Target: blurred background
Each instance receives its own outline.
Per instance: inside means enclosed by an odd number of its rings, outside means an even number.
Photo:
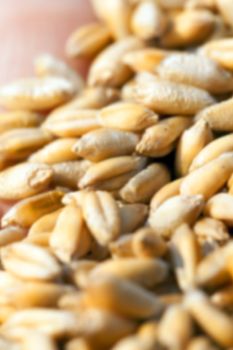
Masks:
[[[0,0],[1,11],[0,12],[0,41],[1,45],[0,64],[0,84],[6,83],[21,77],[29,76],[33,71],[32,66],[33,60],[39,53],[49,52],[64,58],[64,47],[66,39],[71,32],[78,27],[93,20],[94,16],[92,12],[89,0],[6,0]],[[81,70],[84,75],[86,70],[85,62],[71,62],[79,71]]]

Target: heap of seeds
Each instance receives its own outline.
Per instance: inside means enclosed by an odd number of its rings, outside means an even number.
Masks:
[[[233,240],[231,236],[233,223],[233,0],[92,0],[99,21],[77,29],[69,38],[66,47],[67,55],[75,59],[82,57],[93,59],[85,85],[80,76],[64,62],[48,54],[38,57],[35,62],[35,77],[10,84],[0,89],[0,105],[6,109],[0,115],[0,198],[2,203],[12,203],[2,218],[0,234],[0,350],[200,350],[233,349]]]

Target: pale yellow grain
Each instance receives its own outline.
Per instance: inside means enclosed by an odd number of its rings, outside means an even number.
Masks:
[[[139,39],[130,36],[111,45],[106,49],[101,52],[95,59],[90,68],[88,76],[88,84],[92,86],[98,85],[102,86],[115,87],[119,87],[123,85],[132,75],[132,73],[128,66],[122,62],[122,58],[126,53],[134,51],[143,48],[143,44]]]
[[[130,20],[132,9],[128,0],[109,0],[103,5],[102,0],[91,0],[92,5],[98,18],[105,23],[111,32],[115,40],[123,39],[130,35]]]
[[[69,35],[66,45],[66,52],[69,57],[76,58],[82,57],[87,58],[91,58],[95,56],[107,46],[112,40],[111,33],[107,26],[101,23],[94,22],[83,26],[77,29]]]
[[[136,149],[138,153],[148,156],[153,157],[159,157],[168,154],[163,150],[167,150],[169,154],[175,145],[174,142],[178,139],[185,129],[187,129],[191,124],[190,118],[184,117],[180,117],[176,116],[178,117],[167,118],[161,121],[157,124],[146,129],[141,139],[137,145]]]
[[[44,53],[37,57],[36,58],[34,62],[34,69],[37,76],[42,77],[60,77],[66,79],[70,82],[74,89],[75,93],[79,93],[82,89],[84,84],[83,80],[79,74],[73,69],[64,61],[50,54],[46,53]]]
[[[85,195],[84,200],[82,207],[84,218],[89,229],[91,233],[97,241],[101,245],[105,246],[112,241],[117,238],[120,234],[121,225],[120,216],[119,210],[116,202],[110,193],[102,191],[90,191]]]
[[[132,156],[122,156],[120,157],[110,158],[91,165],[87,170],[85,174],[79,182],[79,187],[84,188],[88,186],[92,186],[104,181],[129,172],[137,170],[138,171],[144,167],[146,163],[146,159],[142,157]]]
[[[89,278],[86,290],[87,294],[87,301],[90,306],[95,307],[99,307],[116,313],[131,319],[146,319],[149,317],[158,315],[163,310],[163,306],[160,300],[156,295],[133,283],[119,278],[108,275],[103,275],[101,276],[92,276]]]
[[[165,238],[170,238],[174,232],[174,230],[184,223],[192,225],[200,214],[203,208],[204,202],[202,195],[179,195],[168,199],[164,202],[156,209],[151,211],[149,217],[149,223],[151,227],[155,230],[155,232]]]
[[[231,176],[233,169],[233,153],[225,153],[220,156],[188,174],[184,179],[180,187],[180,193],[186,195],[190,195],[199,194],[203,195],[205,199],[208,199],[221,189]]]
[[[42,78],[30,78],[22,80],[17,81],[8,85],[4,86],[0,89],[0,103],[5,107],[16,110],[21,109],[41,111],[48,110],[56,107],[66,102],[72,98],[75,92],[72,84],[66,79],[59,77],[53,77],[49,76]]]
[[[172,265],[172,269],[174,269],[175,274],[178,285],[181,290],[186,291],[191,289],[195,287],[195,282],[197,266],[201,259],[201,252],[199,244],[196,236],[191,228],[187,224],[183,224],[176,229],[172,237],[170,246],[170,250]]]
[[[213,135],[207,121],[201,119],[188,129],[183,132],[178,143],[176,154],[176,170],[178,174],[182,176],[187,175],[188,171],[192,169],[192,165],[199,156],[203,151],[206,147],[205,146],[213,140]]]
[[[58,217],[54,228],[51,234],[50,239],[50,246],[55,255],[63,262],[66,263],[70,262],[74,258],[80,258],[86,255],[90,248],[91,241],[90,234],[85,225],[82,215],[81,210],[77,207],[70,205],[62,209]]]
[[[50,143],[31,155],[29,158],[30,163],[31,162],[39,162],[49,164],[60,163],[60,162],[76,160],[78,158],[77,157],[72,150],[72,148],[77,141],[77,139],[75,138],[62,138],[64,139],[59,139],[54,141]]]
[[[19,278],[29,280],[44,281],[53,279],[59,276],[61,272],[61,268],[56,260],[53,255],[49,253],[46,249],[42,248],[30,243],[22,242],[17,242],[2,248],[1,253],[1,257],[2,263],[5,269],[11,273]]]
[[[53,169],[45,164],[35,163],[30,163],[26,162],[8,168],[0,172],[0,198],[7,200],[19,200],[36,194],[42,192],[47,189],[52,181],[53,173]]]
[[[142,170],[128,181],[120,191],[120,195],[123,200],[129,203],[133,203],[138,202],[147,203],[156,192],[162,187],[168,183],[170,179],[170,175],[167,168],[163,164],[155,163],[150,165],[146,168]]]
[[[3,228],[10,225],[18,225],[27,228],[31,226],[34,222],[43,216],[52,212],[62,207],[61,200],[66,191],[62,188],[58,188],[53,190],[45,192],[41,194],[35,195],[24,199],[18,202],[10,208],[2,218],[1,224]]]
[[[158,115],[151,110],[147,108],[140,104],[135,103],[123,102],[119,102],[108,106],[101,110],[98,114],[98,119],[100,123],[103,127],[120,129],[121,130],[139,132],[157,123],[158,119]]]
[[[107,128],[103,128],[88,133],[81,137],[74,145],[72,149],[78,157],[82,157],[91,161],[96,162],[109,158],[117,156],[132,154],[134,152],[136,145],[139,140],[139,135],[129,132]]]

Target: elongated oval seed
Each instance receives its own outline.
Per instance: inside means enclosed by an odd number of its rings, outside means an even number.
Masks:
[[[232,74],[220,67],[212,60],[200,55],[188,53],[176,53],[170,55],[161,62],[157,69],[158,74],[161,78],[170,80],[175,82],[182,83],[198,87],[208,91],[214,94],[219,94],[232,91],[233,87],[233,78]]]
[[[66,51],[67,55],[73,58],[85,57],[86,58],[93,57],[105,48],[111,41],[111,35],[110,31],[106,26],[101,23],[91,23],[86,25],[79,28],[73,32],[71,34],[68,38],[66,45]]]
[[[60,212],[55,226],[50,237],[50,246],[55,255],[63,262],[67,262],[71,261],[74,257],[79,258],[85,255],[89,251],[91,243],[90,235],[85,225],[82,215],[81,210],[77,207],[71,205],[66,207]]]
[[[132,154],[134,152],[136,145],[139,140],[139,135],[125,131],[116,130],[107,128],[106,130],[105,128],[94,131],[88,133],[83,136],[76,142],[72,148],[77,156],[82,157],[91,161],[96,162],[109,158],[117,156]]]
[[[148,206],[144,204],[139,203],[131,204],[125,204],[118,202],[121,224],[121,234],[133,232],[142,225],[145,221],[147,217],[148,213]]]
[[[204,165],[214,159],[218,157],[222,154],[228,152],[232,152],[233,150],[233,135],[231,132],[231,134],[224,136],[221,137],[214,140],[204,147],[197,155],[194,159],[190,167],[190,171],[192,171]]]
[[[183,306],[178,304],[168,307],[162,318],[160,323],[158,327],[158,338],[160,343],[164,346],[173,349],[184,349],[187,345],[192,336],[193,332],[193,326],[191,316]]]
[[[1,112],[0,117],[0,134],[7,131],[17,128],[20,128],[35,127],[39,126],[43,119],[42,118],[39,114],[27,111],[9,111],[7,112]]]
[[[119,102],[106,107],[100,111],[98,115],[98,119],[102,126],[107,127],[119,129],[129,131],[135,131],[135,132],[143,130],[148,127],[153,125],[157,123],[158,119],[158,115],[152,111],[146,108],[140,104],[125,102]]]
[[[133,71],[138,72],[145,72],[145,71],[153,73],[154,72],[156,68],[163,59],[169,55],[169,51],[164,50],[156,48],[146,48],[139,50],[125,54],[123,57],[123,62],[127,64]]]
[[[76,137],[84,134],[92,130],[102,127],[97,119],[97,110],[74,109],[63,109],[53,112],[45,121],[42,126],[43,129],[47,130],[53,134],[60,137]]]
[[[138,284],[147,288],[152,288],[156,285],[166,280],[168,276],[168,265],[161,260],[157,259],[129,258],[122,259],[112,260],[107,260],[104,262],[99,264],[91,271],[91,275],[99,275],[108,274],[134,282]]]
[[[230,226],[233,226],[233,196],[229,194],[225,193],[219,193],[214,196],[207,201],[205,208],[205,213],[209,216],[219,220],[221,220]]]
[[[149,227],[145,227],[140,229],[133,234],[131,243],[132,249],[134,255],[140,258],[154,258],[164,256],[167,251],[167,245],[165,241],[163,240],[161,236],[157,235],[153,229]]]
[[[0,135],[0,153],[4,159],[9,160],[20,160],[25,158],[38,149],[53,140],[53,138],[51,134],[45,130],[43,130],[40,128],[21,128],[17,129],[14,129],[7,131]]]
[[[41,281],[43,282],[32,282],[19,280],[20,284],[18,285],[16,284],[9,288],[5,288],[4,292],[4,296],[7,302],[12,305],[16,307],[17,309],[21,309],[33,307],[49,307],[56,306],[59,299],[64,293],[68,292],[72,288],[64,285],[54,284],[56,283]]]
[[[233,55],[233,42],[232,38],[222,38],[220,39],[207,42],[201,50],[201,54],[202,53],[206,55],[215,61],[221,66],[232,71],[233,69],[233,65],[232,61]]]
[[[156,233],[166,238],[170,238],[174,231],[177,227],[184,223],[193,224],[199,215],[202,210],[204,202],[202,195],[194,195],[190,196],[181,195],[175,196],[167,200],[156,210],[151,210],[149,217],[149,222],[150,226],[154,229]]]
[[[87,297],[87,303],[92,306],[109,310],[115,312],[120,315],[133,319],[143,319],[160,314],[163,308],[163,306],[159,298],[154,294],[131,282],[109,275],[96,275],[89,278],[86,289]]]
[[[8,108],[15,109],[19,109],[36,110],[41,111],[51,109],[57,107],[57,106],[66,102],[72,98],[74,94],[74,90],[72,84],[67,80],[63,78],[57,77],[49,77],[51,76],[43,78],[30,78],[23,80],[18,81],[1,88],[0,93],[0,103],[4,106]]]
[[[160,7],[155,1],[151,0],[144,0],[137,5],[133,12],[131,19],[131,27],[134,34],[143,40],[148,40],[158,38],[163,35],[167,28],[168,22],[166,16]]]
[[[25,241],[29,243],[35,244],[42,247],[47,248],[49,248],[49,241],[51,233],[52,232],[40,232],[34,235],[29,235],[26,237]]]
[[[161,158],[166,156],[170,154],[174,149],[176,145],[175,141],[174,143],[173,143],[166,147],[156,151],[156,158]],[[155,156],[150,156],[153,157]]]
[[[71,102],[76,100],[75,99],[69,103],[63,106],[64,107],[57,108],[50,113],[49,114],[42,125],[44,127],[51,124],[58,122],[65,121],[69,121],[81,119],[85,119],[89,117],[94,117],[98,111],[97,109],[93,109],[93,108],[89,109],[85,108],[79,108],[79,106],[76,106],[75,102]]]
[[[181,185],[180,190],[180,194],[190,195],[199,194],[203,195],[205,199],[208,199],[224,186],[225,183],[227,182],[233,171],[233,153],[226,153],[213,160],[192,172],[185,177]]]
[[[140,202],[148,202],[155,192],[156,192],[167,183],[168,183],[170,179],[170,175],[167,168],[164,165],[157,163],[150,165],[146,168],[141,171],[129,180],[124,186],[121,190],[120,193],[121,198],[127,202],[131,203]]]
[[[54,228],[58,217],[61,211],[61,209],[57,209],[59,210],[56,210],[51,213],[45,215],[40,218],[33,223],[30,228],[28,232],[28,236],[35,236],[44,233],[48,233],[52,232]]]
[[[172,237],[171,241],[170,250],[173,266],[178,284],[182,291],[186,291],[193,288],[195,286],[195,282],[196,272],[198,264],[201,259],[201,255],[200,248],[198,244],[197,238],[194,233],[191,229],[187,224],[183,224],[176,229]]]
[[[35,329],[49,335],[54,338],[61,338],[65,336],[72,336],[76,334],[77,328],[77,315],[69,311],[60,310],[56,309],[36,308],[27,308],[29,309],[21,310],[16,312],[5,322],[4,327],[4,331],[6,332],[11,329],[24,328],[30,331]]]
[[[39,162],[49,164],[60,163],[60,162],[76,160],[77,156],[72,152],[72,148],[78,140],[75,138],[65,138],[63,139],[59,139],[52,142],[47,145],[31,155],[29,158],[29,161],[34,162]]]
[[[15,242],[17,241],[21,241],[22,239],[26,237],[26,230],[17,226],[10,226],[6,228],[0,230],[0,247],[2,247]]]
[[[130,28],[131,6],[127,0],[110,0],[103,6],[102,0],[91,0],[92,4],[95,11],[100,20],[104,22],[110,30],[113,36],[117,40],[122,39],[130,35]]]
[[[61,200],[66,191],[66,190],[58,188],[44,193],[35,195],[20,201],[11,207],[2,218],[2,228],[14,224],[21,226],[26,228],[31,226],[35,221],[41,217],[58,209],[62,206]]]
[[[5,170],[0,172],[0,198],[8,200],[17,200],[22,199],[41,192],[46,189],[52,180],[53,173],[52,168],[44,164],[36,163],[31,164],[29,163],[22,163],[17,165],[10,167]]]
[[[96,185],[89,186],[88,188],[93,189],[107,191],[111,191],[114,196],[119,197],[118,190],[119,190],[140,170],[134,170],[136,171],[131,171],[117,176],[110,179],[105,180],[96,184]],[[115,191],[115,195],[114,193]]]
[[[100,55],[98,55],[92,64],[89,72],[88,81],[91,86],[96,85],[106,86],[113,87],[118,87],[123,84],[131,77],[132,73],[127,65],[122,62],[122,56],[128,52],[140,49],[144,46],[142,42],[138,39],[134,37],[128,37],[111,45],[106,49],[102,51]]]
[[[34,63],[34,67],[36,74],[40,77],[46,77],[51,76],[64,78],[70,82],[75,92],[78,93],[82,90],[84,83],[80,75],[68,65],[63,61],[52,55],[47,53],[46,53],[37,57]]]
[[[215,341],[222,347],[231,347],[233,344],[232,321],[231,317],[226,314],[221,310],[211,303],[206,294],[200,291],[196,290],[188,293],[185,299],[185,305],[188,309],[192,316],[206,333]]]
[[[98,183],[115,177],[119,175],[122,175],[131,171],[140,170],[144,167],[146,163],[146,159],[142,157],[128,156],[123,156],[121,157],[117,157],[108,159],[92,165],[90,167],[86,172],[82,179],[79,182],[79,187],[82,188],[89,186],[98,184]]]
[[[172,23],[170,28],[161,39],[161,43],[164,47],[171,48],[178,48],[200,44],[205,40],[213,33],[216,23],[216,19],[214,15],[209,11],[201,9],[187,9],[173,14]]]
[[[215,131],[223,131],[232,132],[233,130],[233,121],[232,123],[233,117],[232,111],[233,101],[233,97],[222,102],[220,102],[212,106],[206,108],[201,111],[200,112],[196,117],[198,119],[202,119],[206,120],[209,124],[211,129]]]
[[[169,154],[172,149],[170,146],[173,146],[174,142],[179,138],[183,131],[191,125],[191,120],[186,117],[171,117],[173,118],[168,118],[161,121],[157,124],[146,129],[141,139],[137,145],[136,149],[138,153],[148,156],[154,157],[158,157],[166,155],[163,151],[167,149]]]
[[[204,287],[216,287],[220,285],[224,284],[230,280],[230,276],[227,270],[227,258],[232,251],[232,245],[228,243],[228,244],[214,251],[205,257],[199,264],[196,273],[196,281],[197,285]]]
[[[63,186],[74,189],[77,189],[77,182],[79,182],[84,175],[87,170],[90,167],[91,163],[85,160],[80,160],[82,161],[71,161],[54,164],[51,166],[53,170],[53,184],[56,186]]]
[[[115,201],[109,193],[101,191],[95,192],[87,192],[84,198],[83,208],[83,214],[88,227],[98,243],[102,245],[106,245],[118,237],[120,233],[120,217],[119,210]]]
[[[156,192],[152,198],[150,203],[150,207],[152,211],[155,210],[162,204],[167,200],[172,197],[177,196],[180,192],[180,186],[183,180],[183,178],[180,178],[170,182],[164,186],[157,192]]]
[[[204,90],[188,85],[169,81],[158,78],[155,76],[153,76],[149,79],[140,79],[140,81],[136,83],[132,93],[132,99],[137,102],[142,104],[158,113],[165,114],[171,114],[188,115],[192,115],[198,112],[207,106],[212,105],[215,101],[213,97],[211,97],[209,93]]]
[[[212,141],[213,137],[211,130],[208,123],[204,120],[199,120],[192,126],[184,131],[180,138],[176,152],[176,170],[178,174],[182,176],[187,174],[190,167],[190,171],[192,168],[191,163],[195,161],[195,157],[199,157],[199,154],[201,154],[203,149],[205,149],[206,144]]]
[[[120,91],[116,89],[108,87],[94,86],[96,87],[87,87],[83,90],[81,94],[75,98],[70,102],[63,107],[64,109],[67,108],[74,107],[78,109],[97,109],[102,108],[120,99]]]
[[[25,279],[43,281],[50,280],[60,275],[61,269],[57,261],[47,250],[32,244],[24,242],[15,243],[1,249],[1,257],[2,263],[5,269],[14,275],[20,278]]]

